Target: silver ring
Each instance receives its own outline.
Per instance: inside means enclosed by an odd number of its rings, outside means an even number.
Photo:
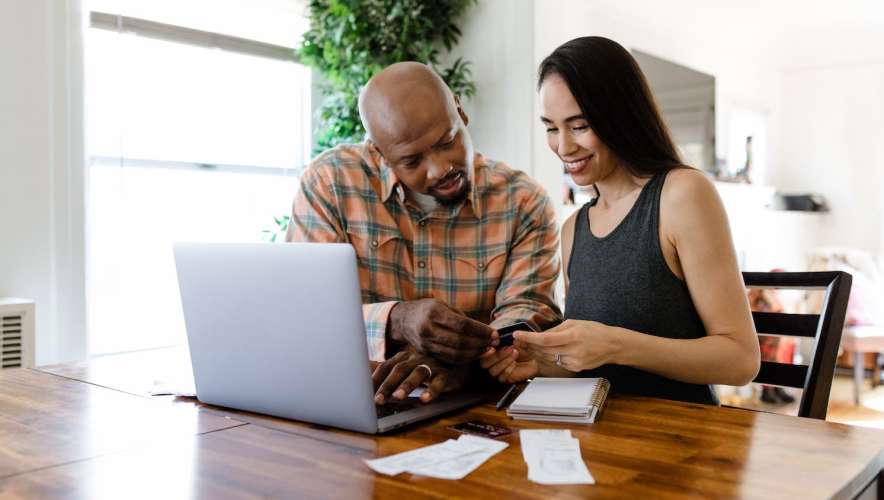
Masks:
[[[428,378],[432,379],[433,372],[431,368],[426,364],[420,364],[415,367],[415,368],[424,367],[428,372]]]
[[[555,364],[559,366],[563,365],[562,364],[561,359],[561,355],[560,353],[556,353],[555,356]]]

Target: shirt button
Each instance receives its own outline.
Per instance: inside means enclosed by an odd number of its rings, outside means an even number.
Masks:
[[[418,267],[421,268],[425,268],[426,266],[426,265],[425,261],[419,261],[418,263]]]
[[[427,225],[427,221],[425,220],[421,220],[419,223],[419,224],[421,227],[425,227]]]
[[[485,266],[484,263],[479,263],[478,266],[477,266],[479,270],[483,270]]]
[[[377,240],[373,240],[371,243],[372,248],[377,248],[378,246],[378,242]]]

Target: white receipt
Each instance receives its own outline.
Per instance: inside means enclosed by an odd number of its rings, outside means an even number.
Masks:
[[[595,484],[594,479],[586,467],[581,455],[579,441],[571,436],[570,431],[566,430],[520,430],[520,437],[523,455],[528,467],[528,477],[531,481],[542,484]]]
[[[377,472],[388,475],[395,475],[403,472],[407,472],[418,475],[443,479],[461,479],[477,468],[494,455],[507,447],[507,443],[470,435],[463,435],[457,440],[451,440],[438,444],[374,460],[365,460],[366,464]]]
[[[529,464],[529,452],[535,442],[553,442],[566,441],[573,438],[569,430],[565,429],[539,429],[535,430],[519,430],[523,459]]]

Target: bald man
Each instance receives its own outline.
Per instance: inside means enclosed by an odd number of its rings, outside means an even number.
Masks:
[[[316,157],[301,177],[301,188],[295,199],[287,241],[351,243],[357,254],[370,358],[378,363],[373,375],[377,403],[406,398],[414,387],[428,385],[420,400],[427,403],[442,392],[457,389],[466,382],[477,358],[498,342],[496,328],[524,321],[539,331],[560,322],[561,314],[554,300],[554,285],[559,272],[558,235],[553,208],[543,188],[523,173],[475,153],[467,127],[468,118],[459,101],[435,72],[421,63],[408,62],[391,65],[373,77],[362,90],[359,101],[360,115],[368,136],[365,143],[339,146]]]

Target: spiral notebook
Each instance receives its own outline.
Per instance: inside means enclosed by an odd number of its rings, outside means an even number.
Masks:
[[[515,419],[577,423],[593,423],[600,414],[610,388],[610,382],[603,378],[553,378],[537,377],[532,380],[527,387],[510,406],[507,411],[508,416]]]

